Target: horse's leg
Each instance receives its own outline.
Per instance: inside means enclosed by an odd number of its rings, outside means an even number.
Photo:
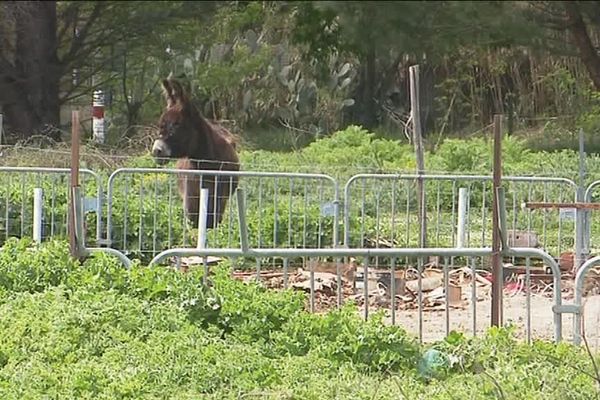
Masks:
[[[198,214],[198,200],[193,200],[199,196],[198,178],[195,176],[182,173],[178,175],[178,190],[183,202],[183,209],[186,220],[191,224],[197,226]],[[193,163],[187,158],[177,159],[176,166],[177,169],[185,170],[189,170],[193,169]]]
[[[210,224],[206,223],[208,227],[215,227],[222,223],[224,214],[225,214],[228,201],[230,196],[232,196],[237,186],[237,177],[233,177],[230,183],[230,178],[226,177],[216,177],[217,181],[215,186],[215,180],[211,181],[210,192],[209,216]]]
[[[198,223],[199,209],[199,196],[200,192],[199,181],[197,177],[189,175],[181,175],[179,178],[179,191],[183,201],[185,217],[193,227],[196,227]]]

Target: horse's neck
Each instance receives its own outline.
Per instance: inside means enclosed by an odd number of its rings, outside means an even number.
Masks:
[[[198,147],[195,159],[210,160],[216,159],[214,133],[210,124],[201,114],[195,112],[194,119],[194,125],[196,128],[195,133],[197,136],[197,141]]]

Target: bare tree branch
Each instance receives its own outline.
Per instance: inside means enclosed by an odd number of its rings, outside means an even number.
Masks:
[[[64,104],[70,101],[74,100],[83,96],[89,95],[89,91],[93,91],[104,86],[109,82],[113,81],[118,78],[118,74],[114,73],[108,77],[94,84],[95,85],[86,86],[86,91],[79,91],[77,92],[73,90],[70,91],[71,96],[66,97],[68,96],[64,95],[60,100],[60,104]]]
[[[106,3],[102,2],[96,2],[94,7],[84,26],[80,30],[78,35],[72,40],[70,48],[66,55],[62,59],[62,63],[65,65],[69,64],[73,58],[75,58],[84,46],[85,46],[88,35],[95,22],[101,15],[102,11],[107,8]]]
[[[67,5],[65,10],[61,14],[60,18],[63,22],[57,34],[57,42],[62,44],[68,31],[74,28],[79,12],[79,6],[81,3],[76,2],[72,2]]]

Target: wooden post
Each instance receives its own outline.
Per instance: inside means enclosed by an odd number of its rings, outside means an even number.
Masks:
[[[502,134],[502,115],[494,115],[494,123],[493,127],[494,139],[493,166],[493,216],[492,247],[492,299],[491,322],[491,326],[501,326],[502,322],[502,313],[503,275],[502,257],[500,253],[501,238],[499,228],[499,203],[497,195],[497,190],[501,185],[502,168],[501,157],[502,152],[501,148]]]
[[[576,212],[575,228],[576,232],[575,239],[575,260],[573,270],[575,273],[586,259],[589,254],[589,243],[588,239],[589,235],[589,231],[588,227],[590,214],[588,209],[576,209],[575,214]],[[586,161],[584,137],[584,131],[580,127],[579,132],[579,178],[576,198],[578,202],[586,202],[587,200],[585,194],[586,190],[585,186],[586,170]]]
[[[422,136],[420,114],[419,89],[419,65],[414,65],[409,68],[410,84],[411,116],[413,128],[413,141],[415,149],[417,168],[417,174],[421,175],[425,173],[424,158],[424,154]],[[417,183],[417,189],[420,229],[420,247],[425,248],[427,244],[426,217],[426,201],[423,178],[419,177]]]
[[[507,97],[507,110],[508,114],[507,127],[507,132],[508,136],[512,135],[514,131],[514,96],[512,92],[507,94],[506,99]]]
[[[76,234],[74,212],[75,214],[75,205],[73,195],[73,188],[79,186],[79,146],[80,142],[79,123],[79,110],[73,110],[72,113],[71,152],[71,162],[70,183],[71,189],[69,194],[70,198],[69,215],[69,235],[71,256],[78,259],[80,249],[78,249]]]

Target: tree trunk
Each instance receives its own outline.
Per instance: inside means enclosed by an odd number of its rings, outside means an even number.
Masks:
[[[61,73],[61,67],[57,55],[57,17],[55,0],[45,2],[26,2],[12,3],[7,7],[13,7],[15,12],[11,15],[15,18],[15,46],[14,63],[3,72],[0,81],[0,92],[5,92],[0,98],[8,125],[22,138],[26,138],[34,134],[42,134],[51,136],[56,140],[60,140],[60,135],[57,129],[60,121],[59,85]],[[0,59],[6,64],[6,58],[0,53]]]
[[[376,58],[375,50],[372,47],[366,53],[360,63],[360,81],[355,94],[356,105],[354,109],[354,120],[365,128],[369,129],[376,127],[377,123],[376,87],[377,83]]]
[[[420,69],[420,95],[421,123],[422,137],[426,138],[429,132],[433,130],[435,126],[435,121],[436,117],[435,112],[435,72],[433,66],[427,63],[423,63]]]
[[[568,24],[568,28],[572,35],[574,43],[578,49],[581,59],[589,74],[596,89],[600,91],[600,57],[596,51],[588,32],[584,21],[579,9],[577,2],[573,1],[565,1],[563,4],[566,12]]]

